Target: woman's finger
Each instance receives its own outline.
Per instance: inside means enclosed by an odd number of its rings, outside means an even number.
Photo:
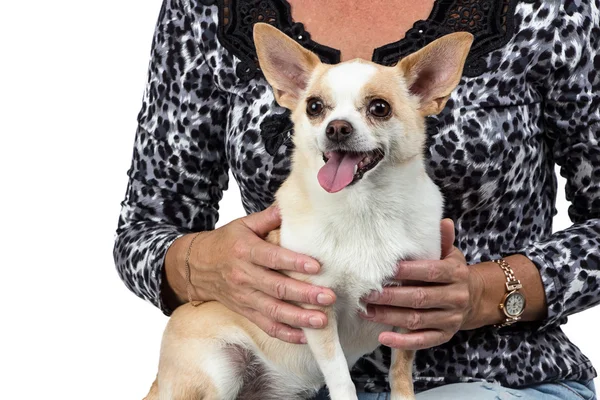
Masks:
[[[432,310],[420,311],[405,308],[384,306],[369,306],[367,309],[367,314],[360,314],[363,318],[371,321],[390,325],[414,331],[426,329],[444,329],[455,330],[461,325],[462,317],[458,314],[442,310]]]
[[[280,210],[275,206],[271,206],[264,210],[251,214],[239,220],[260,237],[266,237],[269,232],[277,228],[281,225],[281,219]]]
[[[327,323],[327,317],[323,312],[315,310],[309,310],[272,298],[261,292],[257,291],[251,295],[253,302],[253,307],[271,320],[288,325],[294,328],[323,328]]]
[[[331,289],[317,286],[291,278],[280,273],[261,268],[253,271],[253,286],[272,297],[282,300],[289,301],[293,301],[307,304],[320,305],[332,305],[335,301],[335,294]]]
[[[294,328],[272,320],[262,314],[258,311],[247,308],[244,310],[243,314],[271,337],[277,338],[283,341],[295,344],[301,344],[306,343],[306,339],[302,330]]]
[[[403,333],[387,332],[380,333],[379,340],[383,345],[393,348],[405,350],[420,350],[438,346],[449,341],[452,337],[452,335],[444,331],[432,330],[423,330],[425,331]]]
[[[424,260],[420,261],[401,261],[398,265],[396,274],[394,278],[396,280],[407,281],[417,281],[435,283],[451,283],[455,281],[455,275],[458,265],[458,263],[451,262],[450,260]]]
[[[310,257],[303,255],[273,244],[263,241],[258,241],[249,246],[247,253],[247,260],[255,264],[276,270],[287,270],[310,274],[315,274],[319,272],[320,266],[318,262]]]
[[[441,221],[440,229],[441,231],[441,259],[445,258],[450,254],[452,250],[454,245],[455,235],[454,224],[453,220],[449,218],[446,218]]]
[[[452,289],[452,285],[434,286],[399,286],[387,287],[380,293],[376,291],[372,293],[364,299],[367,303],[417,309],[450,309],[455,308],[458,300],[462,300],[462,294],[455,293]],[[454,299],[460,295],[461,299]]]

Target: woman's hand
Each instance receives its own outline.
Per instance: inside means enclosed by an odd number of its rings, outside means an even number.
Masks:
[[[298,327],[323,328],[327,323],[326,315],[320,311],[308,310],[286,302],[291,301],[322,306],[334,304],[335,294],[331,289],[315,286],[293,279],[275,271],[280,270],[296,271],[306,274],[315,274],[319,272],[320,264],[308,256],[296,253],[265,241],[265,237],[282,223],[276,206],[266,210],[234,221],[216,230],[202,233],[194,242],[189,262],[191,268],[192,296],[194,300],[208,301],[215,300],[252,321],[269,335],[291,343],[305,343],[304,333]],[[180,303],[186,302],[185,257],[193,234],[178,239],[171,247],[167,255],[166,274],[170,286],[177,295]]]
[[[457,331],[478,328],[477,323],[473,317],[477,311],[483,291],[484,284],[478,269],[467,267],[465,258],[461,251],[453,246],[454,238],[454,226],[452,220],[446,219],[441,222],[442,240],[442,259],[438,261],[404,261],[399,263],[395,280],[404,281],[411,281],[410,285],[398,287],[386,287],[381,294],[376,292],[372,293],[365,300],[368,304],[367,315],[362,315],[363,318],[407,329],[413,332],[401,334],[392,332],[385,332],[380,335],[379,339],[382,344],[395,348],[413,350],[428,348],[442,344],[450,340]]]

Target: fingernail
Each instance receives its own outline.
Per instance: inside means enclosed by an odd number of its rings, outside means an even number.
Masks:
[[[301,343],[303,344],[307,344],[307,340],[305,336],[303,336],[300,340]]]
[[[305,263],[304,266],[304,268],[307,273],[314,274],[318,272],[319,270],[319,266],[315,264],[311,263]]]
[[[380,293],[376,291],[373,291],[375,292],[371,292],[367,297],[366,300],[370,302],[378,301],[380,298]]]
[[[391,346],[392,344],[391,338],[387,337],[389,336],[385,336],[380,339],[381,344],[388,346]]]
[[[403,261],[400,261],[402,262],[397,263],[395,271],[396,278],[397,277],[401,274],[402,271],[410,266],[407,262]]]
[[[361,315],[367,318],[371,318],[375,316],[375,313],[372,307],[367,307],[365,312],[362,312]]]
[[[310,317],[309,320],[309,324],[314,328],[319,328],[323,326],[324,324],[323,320],[321,318],[317,317]]]
[[[333,303],[334,301],[333,297],[330,295],[322,293],[321,293],[317,295],[317,302],[322,305],[329,305]]]

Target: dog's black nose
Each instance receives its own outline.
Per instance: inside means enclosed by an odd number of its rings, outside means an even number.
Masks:
[[[327,138],[333,141],[338,142],[342,142],[348,139],[352,135],[353,131],[353,127],[348,121],[340,120],[332,120],[327,126],[326,130],[326,134]]]

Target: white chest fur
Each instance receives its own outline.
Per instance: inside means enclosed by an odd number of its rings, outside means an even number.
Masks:
[[[326,193],[317,185],[309,186],[306,198],[284,187],[278,197],[282,213],[281,246],[314,257],[322,264],[322,272],[309,280],[315,284],[331,287],[337,294],[356,301],[371,290],[380,290],[383,284],[394,275],[397,261],[408,259],[440,259],[440,223],[443,201],[438,189],[420,168],[420,160],[416,160],[414,167],[395,168],[385,172],[390,176],[380,176],[335,194]]]
[[[367,321],[359,317],[358,311],[365,308],[360,299],[373,290],[382,290],[383,285],[393,277],[399,260],[414,259],[439,259],[441,250],[440,235],[440,223],[443,201],[438,189],[424,172],[420,160],[415,160],[414,164],[400,168],[390,168],[368,180],[335,194],[327,193],[313,181],[311,176],[292,175],[278,193],[277,198],[282,214],[281,245],[294,251],[312,256],[323,265],[319,275],[306,277],[307,282],[333,289],[337,297],[335,308],[338,337],[346,363],[350,368],[361,356],[377,349],[379,334],[393,327]]]

